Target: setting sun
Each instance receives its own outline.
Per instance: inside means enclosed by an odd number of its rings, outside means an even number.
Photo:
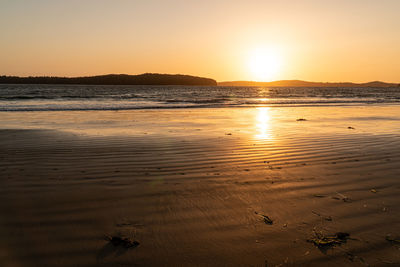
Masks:
[[[281,68],[282,63],[282,59],[280,54],[277,49],[269,48],[258,48],[251,51],[248,61],[248,67],[254,80],[259,81],[268,81],[276,78],[276,76],[279,72]]]

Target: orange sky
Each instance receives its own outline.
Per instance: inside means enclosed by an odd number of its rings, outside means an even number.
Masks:
[[[258,80],[299,79],[313,81],[344,81],[363,82],[377,80],[400,83],[400,0],[338,0],[334,1],[312,0],[307,1],[215,0],[148,0],[144,1],[102,0],[70,1],[52,0],[0,0],[0,75],[43,75],[74,76],[117,73],[137,74],[146,72],[179,73],[210,77],[219,81],[234,80]],[[248,65],[255,52],[260,50],[275,54],[279,64],[272,64],[273,71],[262,76]]]

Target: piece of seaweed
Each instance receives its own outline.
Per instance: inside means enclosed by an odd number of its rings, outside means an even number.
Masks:
[[[312,243],[319,248],[327,248],[332,247],[336,245],[340,245],[346,242],[350,235],[349,233],[342,232],[338,232],[333,235],[326,235],[326,236],[320,233],[315,233],[315,237],[308,240],[307,241]]]

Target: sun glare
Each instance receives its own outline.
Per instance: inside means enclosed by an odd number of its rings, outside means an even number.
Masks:
[[[277,49],[267,48],[258,48],[251,52],[248,60],[248,64],[249,70],[252,76],[253,80],[258,81],[269,81],[275,79],[277,74],[279,74],[280,69],[282,64],[281,56]]]

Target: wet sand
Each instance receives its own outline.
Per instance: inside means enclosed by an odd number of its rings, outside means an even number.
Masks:
[[[400,246],[385,238],[400,236],[400,106],[370,106],[349,107],[291,107],[200,109],[61,112],[0,112],[0,266],[374,266],[400,266]],[[315,232],[327,234],[346,231],[350,236],[346,243],[326,249],[320,249],[306,240],[314,238]],[[104,239],[108,235],[123,235],[139,242],[139,246],[129,249],[113,245]],[[260,214],[266,215],[273,220],[273,224],[266,224]]]

